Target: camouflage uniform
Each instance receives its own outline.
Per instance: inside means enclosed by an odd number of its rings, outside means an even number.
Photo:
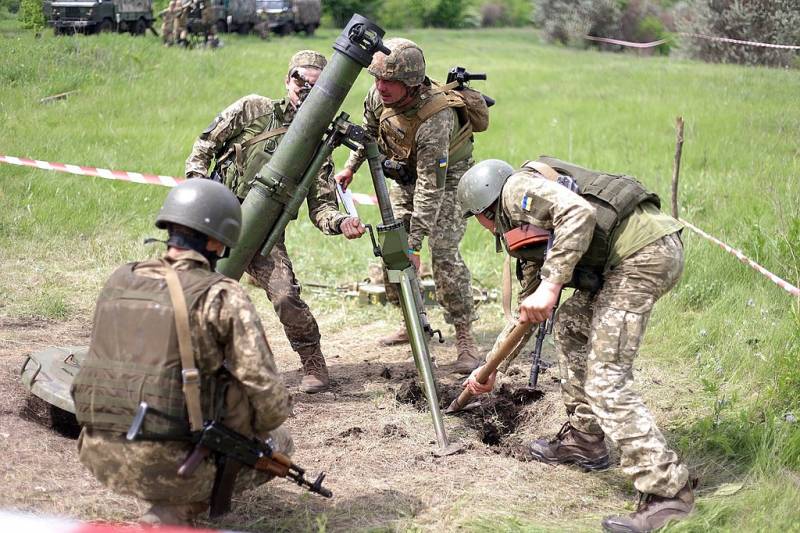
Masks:
[[[177,0],[171,0],[167,8],[162,13],[161,37],[164,44],[169,45],[173,44],[176,38],[173,32],[174,21],[178,7]]]
[[[193,0],[178,0],[177,5],[177,9],[173,19],[173,24],[172,35],[173,41],[177,43],[188,39],[188,26],[189,14],[193,5]]]
[[[196,365],[202,376],[214,375],[223,368],[233,377],[225,398],[225,413],[221,422],[244,435],[261,438],[272,437],[277,449],[289,454],[293,447],[289,434],[281,425],[289,415],[289,395],[277,372],[273,357],[256,310],[240,285],[232,280],[224,279],[213,285],[191,310],[189,318],[195,352]],[[216,469],[212,459],[206,459],[189,479],[177,477],[177,468],[191,450],[191,445],[182,442],[126,441],[125,435],[84,427],[78,442],[80,460],[100,482],[116,492],[135,496],[156,505],[208,503]],[[175,260],[165,257],[176,270],[209,269],[208,261],[199,253],[189,250],[177,255]],[[237,478],[236,489],[242,490],[268,481],[270,477],[245,467]],[[151,266],[135,270],[138,275],[159,278],[163,275]]]
[[[282,236],[268,257],[257,254],[247,267],[247,271],[264,291],[272,303],[293,349],[301,354],[318,346],[320,341],[320,332],[316,321],[307,305],[300,297],[301,289],[294,273]],[[186,163],[186,177],[207,176],[212,161],[233,148],[229,144],[255,122],[266,117],[267,129],[275,129],[289,126],[296,112],[286,101],[276,101],[257,95],[249,95],[240,99],[222,111],[196,141]],[[328,235],[340,234],[340,224],[348,216],[339,212],[333,179],[333,162],[328,158],[307,198],[310,219],[319,230]],[[225,183],[243,200],[251,185],[245,180],[239,179],[242,174],[228,166]],[[274,153],[283,135],[279,135],[265,141],[263,150]],[[257,149],[261,145],[255,144],[250,149]],[[249,155],[245,154],[242,159],[247,160]]]
[[[449,165],[449,150],[451,139],[459,130],[459,121],[455,109],[447,108],[434,114],[420,125],[415,136],[414,149],[406,162],[407,167],[416,170],[416,182],[408,185],[393,184],[389,192],[395,216],[405,221],[409,232],[408,246],[412,250],[420,250],[424,238],[428,236],[438,303],[444,308],[446,322],[456,325],[469,325],[474,318],[470,273],[459,252],[459,244],[465,232],[466,224],[460,212],[456,198],[456,191],[459,180],[473,163],[471,156]],[[364,125],[369,135],[376,139],[380,136],[379,126],[384,107],[377,91],[373,85],[364,101]],[[355,172],[366,159],[365,149],[360,149],[352,153],[345,166]],[[411,115],[420,107],[421,101],[418,96],[402,113]],[[388,284],[387,294],[394,303],[398,301],[397,288]],[[427,81],[420,91],[430,91],[430,85]],[[400,159],[397,154],[385,153],[384,156]]]
[[[676,284],[684,268],[683,248],[678,233],[682,226],[676,221],[663,215],[649,214],[656,207],[651,204],[636,207],[635,217],[653,217],[655,231],[635,248],[605,267],[603,287],[595,293],[578,290],[560,306],[554,328],[562,380],[562,393],[572,427],[581,432],[595,435],[605,433],[620,447],[622,470],[632,477],[636,488],[643,493],[672,497],[687,484],[688,470],[668,447],[651,414],[633,387],[633,363],[641,345],[650,313],[656,300]],[[531,294],[539,284],[539,278],[562,285],[570,281],[575,266],[588,249],[594,233],[595,209],[586,200],[557,183],[527,172],[517,172],[507,180],[502,190],[496,221],[498,234],[528,223],[554,232],[555,238],[551,250],[541,267],[530,262],[521,270],[523,294]],[[623,221],[613,239],[636,240],[637,235],[625,234],[627,225]]]

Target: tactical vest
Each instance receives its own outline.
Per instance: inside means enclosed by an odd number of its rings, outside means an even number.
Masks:
[[[251,187],[258,172],[271,158],[287,130],[283,125],[284,115],[284,101],[275,101],[273,105],[273,112],[260,117],[249,124],[237,135],[228,140],[224,145],[217,160],[215,171],[222,175],[223,183],[241,199],[245,198]]]
[[[464,114],[466,113],[464,100],[448,91],[443,91],[438,88],[422,89],[418,103],[411,108],[404,111],[384,107],[379,120],[379,133],[378,144],[382,153],[393,159],[407,163],[409,168],[415,167],[416,157],[416,133],[420,126],[433,115],[447,108],[454,108],[458,117],[457,130],[450,140],[448,164],[451,165],[469,158],[472,154],[472,130],[468,119]]]
[[[580,259],[578,266],[598,274],[603,272],[609,256],[613,234],[621,222],[632,213],[636,206],[644,202],[651,202],[660,208],[660,200],[657,195],[646,190],[642,184],[632,177],[623,175],[613,175],[587,169],[549,157],[543,156],[536,160],[550,166],[559,173],[574,178],[580,189],[579,195],[588,201],[596,209],[596,224],[589,248]],[[510,250],[508,244],[504,241],[505,248],[511,256],[520,259],[542,263],[546,246],[542,244]],[[501,208],[498,212],[498,229],[502,234],[513,228],[513,224]],[[545,219],[549,217],[541,205],[534,202],[530,210],[531,214],[538,219]],[[538,176],[532,168],[524,167],[518,171]]]
[[[138,275],[133,271],[140,263],[129,263],[117,269],[108,280],[97,301],[94,319],[92,341],[89,351],[71,387],[78,422],[89,427],[121,433],[127,433],[140,402],[145,401],[151,407],[166,414],[169,418],[151,414],[146,419],[141,433],[166,437],[184,435],[189,431],[181,375],[181,362],[173,308],[165,280]],[[201,269],[177,271],[190,314],[197,301],[224,276]],[[201,404],[204,420],[217,418],[216,399],[219,376],[201,375]],[[160,264],[156,261],[143,265]]]

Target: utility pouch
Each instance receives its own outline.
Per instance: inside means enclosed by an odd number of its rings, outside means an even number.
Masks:
[[[514,251],[524,247],[542,245],[546,245],[549,238],[550,238],[551,232],[530,224],[525,224],[503,233],[503,237],[509,250]]]
[[[383,168],[385,177],[393,180],[403,186],[414,184],[416,181],[416,176],[415,172],[410,172],[408,166],[402,162],[387,158],[383,162]]]

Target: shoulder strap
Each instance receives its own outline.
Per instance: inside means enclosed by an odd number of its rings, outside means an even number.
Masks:
[[[188,312],[184,295],[177,273],[170,265],[165,262],[165,276],[173,306],[182,368],[182,379],[183,389],[191,431],[200,431],[203,426],[203,421],[200,394],[200,374],[195,365],[195,360],[192,348]]]
[[[272,130],[265,131],[241,143],[241,149],[245,149],[261,141],[269,139],[284,134],[288,131],[289,127],[283,127]]]
[[[533,160],[529,160],[523,164],[523,168],[528,168],[536,171],[547,179],[551,181],[557,181],[559,176],[558,172],[550,166],[545,163]]]

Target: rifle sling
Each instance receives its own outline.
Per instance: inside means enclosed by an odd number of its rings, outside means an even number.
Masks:
[[[200,374],[195,365],[188,315],[185,298],[177,273],[168,263],[164,262],[165,270],[165,277],[173,307],[181,361],[183,390],[191,431],[200,431],[203,427],[203,420],[200,393]]]

